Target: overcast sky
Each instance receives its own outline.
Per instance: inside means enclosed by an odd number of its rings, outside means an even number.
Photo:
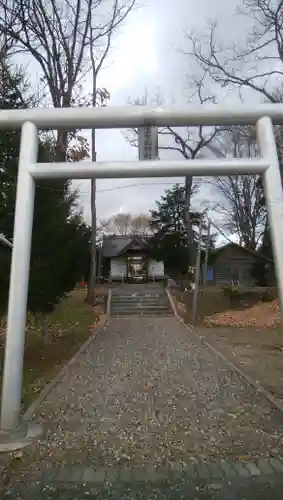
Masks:
[[[238,19],[235,15],[235,9],[242,0],[218,0],[214,2],[210,0],[177,0],[173,2],[164,0],[141,0],[139,9],[131,12],[119,31],[113,38],[113,44],[104,68],[99,74],[98,87],[106,87],[111,96],[109,105],[118,106],[128,105],[129,100],[144,96],[146,89],[149,99],[153,99],[157,92],[163,97],[163,106],[175,104],[181,106],[188,103],[188,93],[192,93],[194,89],[188,88],[188,78],[197,73],[197,67],[192,57],[186,56],[180,52],[181,47],[185,50],[190,48],[185,39],[185,30],[204,34],[210,21],[217,19],[219,24],[216,38],[226,44],[233,41],[243,42],[248,29],[249,20]],[[155,206],[155,202],[160,198],[166,189],[176,182],[183,182],[183,178],[147,179],[139,179],[101,180],[97,181],[97,215],[98,221],[119,212],[129,212],[135,214],[146,213]],[[119,130],[97,130],[96,147],[97,159],[101,161],[137,159],[137,150],[126,142],[123,131]],[[87,221],[90,222],[90,180],[74,181],[74,185],[80,189],[80,203]],[[204,183],[194,203],[194,209],[205,208],[204,203],[217,195]],[[240,100],[237,91],[223,93],[213,88],[219,102],[225,103]],[[32,83],[38,80],[38,65],[30,58],[29,69]],[[168,159],[180,158],[176,152],[161,151],[162,157]],[[85,84],[86,95],[91,91],[91,82]],[[257,96],[246,94],[245,98],[257,100]]]
[[[158,88],[167,103],[182,104],[186,102],[187,78],[195,69],[192,60],[176,51],[177,47],[185,47],[184,29],[200,31],[206,27],[208,21],[216,17],[221,18],[220,34],[225,39],[235,26],[234,12],[237,4],[236,0],[219,0],[215,2],[208,0],[176,0],[172,3],[161,0],[142,0],[143,7],[129,15],[120,32],[114,39],[114,45],[107,62],[107,67],[100,74],[99,85],[107,88],[112,96],[109,105],[126,105],[130,96],[132,98],[143,96],[146,88],[149,96],[154,96]],[[154,206],[155,202],[171,184],[177,181],[182,182],[182,179],[170,179],[137,179],[99,180],[97,184],[97,208],[98,220],[121,211],[135,213],[146,212]],[[126,142],[120,130],[97,131],[97,159],[102,160],[127,160],[137,158],[137,151]],[[78,181],[81,192],[81,198],[86,216],[90,217],[89,201],[90,181]],[[199,193],[199,204],[207,193],[207,189]],[[163,151],[163,157],[172,158],[177,156]],[[118,188],[128,184],[128,188]]]

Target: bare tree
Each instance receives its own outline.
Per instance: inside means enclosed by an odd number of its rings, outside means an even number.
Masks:
[[[118,0],[114,0],[112,8],[112,12],[103,41],[104,42],[100,47],[96,47],[97,35],[97,21],[95,16],[91,15],[90,23],[89,42],[89,52],[91,65],[92,85],[92,96],[91,103],[93,107],[101,106],[105,106],[110,96],[106,89],[99,90],[97,87],[97,81],[98,75],[108,55],[111,45],[113,35],[116,29],[125,19],[134,7],[136,0],[132,0],[127,4],[121,4]],[[91,178],[91,223],[92,229],[90,270],[88,282],[87,302],[92,304],[96,277],[96,242],[97,238],[96,207],[96,178]],[[96,162],[96,131],[92,128],[91,135],[91,153],[92,161]],[[99,96],[100,102],[97,101]]]
[[[234,235],[236,234],[241,245],[254,250],[259,246],[262,241],[266,223],[266,213],[265,206],[262,206],[262,192],[259,188],[256,176],[235,175],[237,176],[229,176],[225,178],[218,177],[214,183],[221,201],[213,205],[213,210],[221,213],[224,226]]]
[[[187,127],[181,128],[166,127],[158,129],[159,143],[159,150],[176,152],[187,159],[192,159],[204,157],[208,152],[207,147],[214,142],[221,128],[216,127],[206,127],[200,126],[198,127]],[[192,176],[185,176],[185,186],[184,184],[185,198],[184,222],[186,227],[187,245],[194,264],[195,255],[193,227],[190,214],[191,202],[194,187]],[[215,97],[205,90],[205,77],[197,79],[192,79],[188,80],[188,87],[195,90],[188,95],[188,101],[192,102],[196,99],[202,104],[215,101]],[[146,92],[144,98],[130,99],[131,104],[136,105],[143,106],[149,103],[156,105],[161,105],[163,100],[159,93],[150,101]],[[138,147],[138,130],[135,130],[126,136],[126,140],[132,145]]]
[[[9,30],[7,29],[0,32],[0,57],[2,61],[4,57],[6,60],[7,58],[13,49],[13,54],[15,51],[14,47],[15,43],[15,40],[9,36],[8,32]],[[15,20],[16,14],[12,11],[13,12],[7,11],[5,10],[2,14],[3,23],[7,28],[11,28],[13,25]]]
[[[75,87],[78,83],[83,65],[86,46],[86,39],[89,27],[91,13],[95,2],[91,0],[78,0],[75,5],[68,1],[64,2],[41,0],[0,0],[0,33],[6,33],[6,37],[13,41],[15,50],[30,54],[40,66],[42,73],[42,82],[47,86],[52,103],[54,107],[70,107],[73,103]],[[65,159],[68,139],[68,131],[59,131],[57,135],[56,154],[58,159]],[[7,24],[7,17],[13,18],[13,24]]]
[[[135,235],[140,236],[151,235],[151,228],[150,226],[151,218],[148,214],[133,215],[129,213],[119,213],[106,219],[100,221],[99,228],[101,233],[110,235],[131,236]]]
[[[208,36],[191,33],[186,33],[186,38],[191,46],[189,50],[183,52],[194,56],[204,72],[210,76],[214,81],[222,87],[234,86],[240,89],[249,88],[262,95],[264,99],[273,102],[282,102],[283,58],[283,0],[241,0],[241,8],[236,9],[238,16],[248,16],[252,24],[250,32],[247,36],[243,47],[233,43],[229,46],[224,47],[216,41],[217,21],[210,24]]]
[[[249,89],[261,96],[264,101],[275,103],[283,101],[283,94],[282,90],[283,76],[283,0],[242,0],[241,7],[237,9],[237,16],[248,17],[251,23],[251,28],[242,46],[238,43],[233,43],[225,47],[217,40],[217,22],[213,22],[209,27],[208,35],[199,35],[195,33],[187,33],[186,38],[190,45],[189,49],[184,52],[193,56],[206,75],[223,88],[238,88],[241,98],[243,89]],[[260,180],[254,184],[249,182],[249,190],[253,190],[254,205],[252,209],[253,217],[257,219],[257,240],[261,239],[262,225],[265,225],[262,237],[263,242],[268,239],[268,222],[265,212],[263,193],[259,189],[261,184]],[[274,127],[282,176],[283,160],[282,127]],[[255,235],[249,234],[250,244],[256,245],[256,241],[251,242]],[[254,223],[250,222],[250,229],[253,233]],[[245,190],[247,190],[247,182],[245,182]]]
[[[217,30],[218,24],[215,20],[208,28],[208,34],[200,35],[194,32],[186,33],[185,37],[190,47],[186,50],[181,50],[184,54],[192,56],[198,64],[203,72],[222,88],[234,88],[238,90],[242,100],[242,90],[250,89],[260,96],[266,102],[278,103],[283,101],[283,0],[241,0],[241,5],[236,12],[240,19],[243,17],[249,19],[251,26],[250,30],[245,39],[243,45],[233,42],[225,47],[217,38]],[[282,126],[275,126],[274,129],[280,163],[282,180],[283,182],[283,149]]]
[[[263,201],[263,195],[262,184],[260,175],[236,175],[234,176],[227,176],[217,177],[208,182],[215,188],[216,195],[220,199],[216,202],[208,202],[207,206],[222,217],[220,221],[223,226],[238,237],[239,243],[250,249],[255,250],[262,241],[267,221],[267,215],[265,205]],[[243,157],[250,158],[258,156],[255,131],[254,127],[235,127],[221,134],[218,138],[218,145],[214,144],[209,147],[215,156],[222,158],[232,157],[239,158]]]
[[[139,214],[141,215],[134,216],[131,223],[132,229],[133,234],[143,236],[148,235],[152,233],[150,222],[151,224],[151,218],[149,215],[145,214]]]
[[[0,33],[12,47],[14,51],[28,53],[36,60],[42,71],[42,82],[47,85],[53,107],[68,107],[75,104],[76,98],[75,91],[90,69],[88,56],[91,48],[92,54],[95,47],[100,56],[104,40],[107,39],[106,47],[113,31],[125,16],[125,6],[120,4],[119,0],[114,0],[113,5],[107,15],[103,15],[103,0],[77,0],[73,2],[66,0],[62,2],[58,0],[0,0]],[[57,138],[57,156],[64,159],[68,137],[67,131],[59,131]],[[93,24],[96,18],[96,25]]]
[[[114,32],[133,8],[136,0],[127,1],[113,0],[110,8],[105,11],[105,0],[77,0],[73,2],[68,0],[63,1],[57,0],[0,0],[0,35],[5,36],[6,44],[17,52],[22,51],[30,54],[39,63],[42,73],[42,83],[48,90],[54,107],[68,107],[72,105],[105,105],[109,95],[106,89],[97,89],[97,77],[109,52]],[[91,303],[94,290],[96,262],[96,212],[95,179],[91,180],[91,211],[92,217],[91,264],[87,300]],[[61,130],[57,132],[56,151],[56,159],[65,161],[68,143],[70,139],[74,140],[74,135],[65,130]],[[92,91],[91,96],[82,95],[83,86],[82,82],[90,71],[92,75]],[[92,134],[92,161],[96,160],[95,133],[93,129]],[[83,143],[82,137],[80,143],[81,147]]]

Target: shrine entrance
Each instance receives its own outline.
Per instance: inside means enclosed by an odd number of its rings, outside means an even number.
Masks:
[[[127,279],[131,281],[137,282],[146,281],[148,280],[148,258],[144,256],[129,256],[127,259]]]
[[[283,304],[283,234],[281,230],[283,222],[283,197],[281,179],[273,128],[273,124],[283,124],[283,104],[269,104],[249,108],[243,104],[233,107],[212,105],[190,106],[179,109],[174,108],[122,107],[112,107],[96,109],[88,108],[45,108],[0,111],[0,129],[17,129],[22,128],[17,187],[17,191],[7,325],[1,413],[1,431],[11,434],[20,427],[21,395],[27,299],[34,205],[35,181],[50,178],[85,179],[94,177],[98,179],[121,178],[206,176],[246,174],[261,174],[264,178],[265,194],[270,225],[281,308]],[[256,125],[260,157],[253,159],[244,158],[229,160],[186,160],[168,161],[160,160],[150,152],[144,150],[141,161],[57,163],[37,163],[38,137],[38,129],[67,129],[71,123],[71,128],[89,129],[140,128],[145,137],[154,137],[147,133],[152,128],[157,137],[158,127],[212,126],[221,125]],[[138,262],[134,275],[141,275],[144,267]],[[149,150],[155,146],[149,143]]]

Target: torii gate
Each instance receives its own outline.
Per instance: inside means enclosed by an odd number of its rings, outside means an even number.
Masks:
[[[266,200],[271,231],[276,273],[280,297],[281,311],[283,311],[283,196],[279,166],[273,128],[273,124],[283,124],[283,104],[277,104],[252,106],[238,105],[234,107],[213,105],[186,106],[181,109],[176,108],[122,107],[94,108],[43,108],[19,110],[0,110],[0,130],[17,129],[22,127],[17,190],[9,297],[2,398],[0,438],[7,444],[21,427],[20,413],[27,298],[34,204],[35,180],[46,178],[92,178],[171,177],[191,175],[204,176],[243,174],[263,174]],[[68,128],[99,129],[180,126],[252,125],[256,123],[257,137],[260,153],[260,157],[256,159],[210,160],[184,160],[173,161],[155,160],[139,161],[59,163],[37,163],[38,129],[55,129]],[[21,436],[22,444],[28,436],[28,426]]]

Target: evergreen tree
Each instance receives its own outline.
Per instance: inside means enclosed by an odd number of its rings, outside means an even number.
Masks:
[[[67,292],[71,290],[84,273],[87,263],[90,232],[77,208],[77,193],[70,192],[70,183],[60,180],[48,180],[36,185],[30,276],[28,302],[29,309],[35,311],[46,311],[51,310],[61,297]],[[8,131],[0,134],[0,231],[11,240],[13,236],[13,228],[20,140],[20,131]],[[21,74],[12,74],[8,66],[2,62],[2,70],[0,76],[0,109],[23,108],[29,106],[29,99],[25,98],[26,90]],[[1,271],[0,280],[0,300],[2,309],[6,307],[7,301],[11,255],[11,250],[1,245],[0,258]],[[41,162],[53,161],[54,155],[53,142],[45,136],[44,140],[40,140],[38,157]]]
[[[176,274],[183,273],[187,273],[189,265],[194,265],[188,251],[186,239],[186,228],[184,219],[185,209],[185,198],[184,187],[177,184],[165,191],[165,195],[161,197],[161,200],[156,202],[157,209],[151,211],[152,222],[151,225],[155,233],[152,242],[156,259],[164,261],[166,272]],[[197,239],[197,233],[196,228],[199,224],[200,220],[200,214],[196,212],[190,214],[194,225],[195,242]]]
[[[157,209],[151,211],[151,217],[152,221],[151,224],[152,228],[163,233],[178,233],[183,236],[185,235],[185,223],[184,219],[185,205],[185,192],[184,187],[176,183],[172,188],[166,190],[165,195],[161,197],[161,200],[156,202]],[[190,215],[194,223],[194,228],[199,225],[200,214],[196,212],[191,212]]]

